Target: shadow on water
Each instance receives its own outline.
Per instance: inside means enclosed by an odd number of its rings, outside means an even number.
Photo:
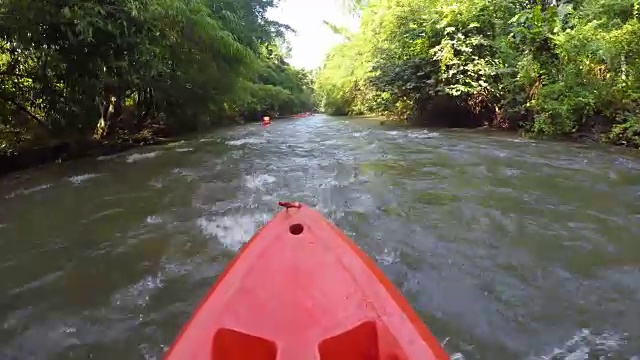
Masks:
[[[640,350],[640,162],[624,150],[537,141],[469,131],[409,129],[380,126],[378,121],[317,116],[305,119],[276,121],[272,126],[247,125],[173,143],[108,157],[53,165],[14,174],[0,181],[0,309],[0,358],[69,359],[159,358],[217,275],[246,240],[275,213],[277,200],[301,200],[323,212],[374,258],[415,307],[455,359],[638,359]]]

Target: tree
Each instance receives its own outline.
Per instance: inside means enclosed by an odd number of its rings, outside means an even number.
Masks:
[[[206,127],[237,117],[251,116],[278,103],[274,110],[283,113],[312,107],[303,79],[283,59],[277,44],[282,44],[289,27],[266,19],[266,10],[275,5],[273,0],[139,0],[106,0],[98,3],[78,0],[62,0],[51,2],[20,0],[0,1],[0,92],[0,151],[15,151],[20,146],[35,146],[58,140],[84,139],[91,136],[101,140],[132,136],[150,130],[174,133]],[[268,93],[278,99],[269,99],[267,94],[251,91],[255,98],[247,99],[239,92],[248,86],[270,85]],[[277,75],[265,80],[262,75],[266,68]]]
[[[440,98],[461,106],[470,118],[465,124],[471,126],[488,125],[520,129],[534,135],[565,135],[577,132],[597,133],[603,140],[640,147],[640,110],[638,106],[640,58],[640,44],[638,40],[640,6],[636,0],[525,1],[517,0],[372,0],[365,3],[358,2],[361,18],[360,30],[328,54],[317,76],[316,96],[324,111],[332,113],[377,113],[400,119],[428,123],[434,119],[426,114]]]

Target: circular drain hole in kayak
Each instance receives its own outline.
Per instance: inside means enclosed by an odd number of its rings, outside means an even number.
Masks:
[[[298,223],[290,225],[289,230],[291,234],[295,235],[299,235],[304,231],[304,227],[302,224]]]

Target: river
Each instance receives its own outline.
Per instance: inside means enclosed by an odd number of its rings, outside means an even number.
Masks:
[[[54,164],[9,175],[0,180],[0,359],[159,359],[217,275],[247,239],[277,211],[278,200],[299,200],[317,208],[351,236],[398,286],[455,359],[640,359],[640,160],[624,149],[528,140],[502,134],[463,130],[433,130],[382,127],[375,121],[315,116],[297,120],[279,120],[266,129],[254,124],[231,128],[161,146],[142,148],[115,156]]]

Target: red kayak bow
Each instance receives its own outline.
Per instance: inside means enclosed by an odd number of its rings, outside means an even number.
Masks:
[[[176,339],[165,357],[169,360],[415,360],[442,360],[450,358],[400,293],[370,258],[346,235],[315,210],[298,203],[280,203],[287,208],[279,213],[246,244],[219,277]]]

